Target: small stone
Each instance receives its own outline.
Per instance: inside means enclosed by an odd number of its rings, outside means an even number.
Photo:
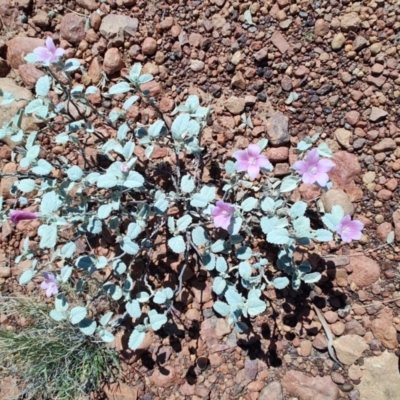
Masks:
[[[99,4],[94,0],[76,0],[77,4],[84,9],[88,10],[89,11],[94,11],[98,9],[99,8]]]
[[[288,92],[292,90],[293,86],[293,85],[292,81],[290,77],[286,75],[284,75],[281,81],[281,86],[283,90],[288,91]]]
[[[107,14],[102,20],[101,25],[99,29],[101,34],[107,39],[111,39],[119,36],[123,38],[125,33],[129,34],[130,36],[134,36],[137,30],[139,22],[138,19],[129,17],[121,14]]]
[[[372,66],[371,71],[371,73],[374,75],[380,75],[384,70],[384,65],[377,63],[376,63]]]
[[[195,72],[199,72],[203,70],[205,66],[204,62],[199,60],[191,60],[190,67],[191,70]]]
[[[160,371],[158,367],[154,371],[151,376],[151,379],[156,386],[159,387],[167,388],[175,384],[176,378],[176,373],[174,367],[170,366],[163,366],[163,371]]]
[[[290,46],[286,39],[279,31],[275,31],[271,38],[271,41],[274,46],[283,54],[290,49]]]
[[[311,353],[312,348],[312,344],[310,340],[303,340],[300,344],[299,355],[303,357],[309,357]]]
[[[354,363],[362,354],[369,347],[363,338],[357,335],[344,335],[337,339],[335,339],[333,343],[337,357],[338,357],[339,361],[346,365],[350,365]]]
[[[345,329],[345,324],[341,321],[337,321],[331,325],[331,329],[332,333],[336,336],[340,336],[344,333]]]
[[[352,282],[354,282],[358,288],[363,288],[372,284],[378,280],[380,273],[380,269],[378,263],[372,259],[363,255],[351,257],[349,267],[352,271],[348,278],[349,285]]]
[[[372,146],[372,150],[376,153],[390,151],[394,151],[397,147],[396,141],[390,138],[383,138],[383,139],[379,141],[376,145]]]
[[[382,189],[378,191],[377,196],[378,199],[383,201],[387,201],[390,200],[393,194],[390,190],[386,189]]]
[[[372,106],[374,107],[371,108],[371,112],[369,116],[369,120],[373,122],[376,122],[385,118],[388,114],[388,113],[380,108]]]
[[[60,30],[61,37],[66,40],[72,44],[78,44],[85,39],[86,32],[85,31],[85,22],[86,24],[85,18],[80,16],[75,13],[68,13],[63,16],[61,21]]]
[[[360,118],[360,113],[357,111],[353,110],[351,111],[350,111],[345,114],[345,118],[346,122],[352,126],[355,126],[358,122]]]
[[[310,73],[310,71],[307,67],[303,66],[300,66],[295,70],[294,75],[299,78],[302,78]]]
[[[144,55],[151,56],[155,54],[157,50],[157,43],[155,39],[151,37],[148,37],[143,41],[142,46],[142,51]]]
[[[255,53],[254,56],[255,60],[260,63],[261,62],[268,58],[268,52],[267,48],[262,48],[262,49]]]
[[[106,51],[106,52],[104,56],[103,68],[104,72],[110,75],[120,71],[125,65],[122,58],[121,54],[117,48],[111,48]]]
[[[45,47],[45,41],[41,39],[15,36],[14,38],[7,42],[7,61],[10,66],[14,69],[18,69],[20,65],[26,64],[24,57],[28,54],[33,52],[36,47]]]
[[[257,398],[257,400],[284,400],[284,396],[282,387],[281,383],[277,380],[271,382],[264,387]]]
[[[238,115],[242,113],[244,111],[245,107],[245,102],[243,98],[240,98],[233,96],[226,100],[224,104],[224,105],[227,110],[234,115]]]
[[[362,36],[356,36],[352,44],[352,50],[357,52],[363,49],[369,45],[369,43],[367,39]]]
[[[359,16],[356,12],[351,12],[343,15],[340,20],[340,26],[342,30],[342,31],[347,32],[352,31],[357,32],[361,24],[361,20]]]
[[[317,36],[324,36],[328,34],[330,29],[330,25],[329,22],[324,19],[321,18],[321,19],[316,20],[314,27],[314,31]]]
[[[357,321],[356,320],[352,320],[345,323],[345,333],[348,334],[355,334],[360,336],[364,336],[366,332],[365,328]]]
[[[336,312],[332,311],[328,311],[324,313],[324,316],[326,320],[329,324],[331,324],[335,323],[338,319],[338,314]]]
[[[375,338],[379,340],[385,348],[392,350],[398,347],[397,333],[396,329],[393,325],[393,311],[389,308],[384,308],[378,315],[378,317],[372,321],[371,326],[371,330]]]
[[[324,207],[325,212],[331,212],[333,206],[337,205],[341,206],[344,211],[345,215],[350,214],[348,215],[353,215],[354,211],[354,207],[347,194],[343,190],[339,189],[329,189],[328,191],[324,192],[321,198],[322,203]]]
[[[246,89],[246,83],[241,72],[239,70],[234,76],[232,79],[231,84],[234,87],[244,90]]]
[[[349,143],[351,136],[352,136],[350,131],[343,128],[338,128],[334,133],[334,135],[336,139],[340,145],[347,149],[350,147],[351,147],[350,142]]]
[[[392,232],[392,224],[388,222],[384,222],[380,224],[379,224],[376,231],[377,235],[378,238],[383,242],[385,242],[390,232]]]
[[[333,38],[331,44],[332,49],[335,50],[340,50],[343,46],[346,40],[344,35],[342,34],[344,33],[337,33]]]
[[[289,159],[289,148],[287,147],[268,147],[266,152],[266,156],[268,157],[270,161],[274,163],[277,162],[283,162]]]
[[[160,27],[162,30],[166,30],[171,29],[175,26],[178,26],[180,29],[180,26],[178,25],[174,25],[174,18],[170,16],[166,17],[160,22]],[[179,33],[178,34],[179,36]]]
[[[288,128],[288,117],[283,114],[279,112],[275,112],[266,122],[267,135],[272,145],[282,145],[288,143],[290,140],[290,136]]]
[[[31,64],[24,64],[19,66],[18,71],[19,74],[22,80],[29,89],[33,89],[35,86],[39,78],[43,77],[45,75],[42,71],[35,67],[35,65]]]

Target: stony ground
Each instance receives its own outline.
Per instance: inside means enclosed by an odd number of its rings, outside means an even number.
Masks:
[[[103,72],[114,83],[135,62],[140,61],[146,70],[157,78],[147,86],[166,115],[192,92],[214,108],[204,138],[217,162],[223,162],[235,150],[267,136],[273,145],[267,152],[277,175],[286,175],[293,158],[293,146],[305,136],[318,132],[334,151],[336,167],[330,174],[335,188],[320,199],[326,210],[333,204],[340,204],[350,213],[365,223],[365,233],[360,241],[351,245],[314,247],[313,266],[323,273],[323,280],[312,288],[296,293],[288,290],[283,293],[268,292],[270,303],[266,313],[253,321],[254,331],[249,335],[238,335],[213,314],[210,283],[200,283],[180,299],[181,313],[174,316],[178,329],[165,335],[148,337],[138,354],[126,350],[125,337],[118,337],[117,347],[121,352],[123,375],[121,381],[105,389],[107,399],[142,399],[337,400],[400,400],[398,344],[400,329],[400,291],[398,262],[400,258],[400,215],[398,186],[400,174],[400,3],[395,0],[348,1],[272,0],[253,2],[222,0],[187,1],[95,0],[58,1],[0,0],[0,77],[0,87],[21,97],[28,96],[14,82],[31,90],[43,72],[23,62],[23,56],[42,44],[48,34],[67,51],[67,56],[81,59],[88,73],[75,75],[76,81],[87,85],[100,83]],[[3,289],[18,290],[16,278],[21,272],[16,268],[8,269],[8,255],[18,251],[21,238],[27,233],[35,237],[35,225],[31,222],[3,228],[0,273]],[[0,148],[0,161],[4,172],[13,172],[17,166],[10,160],[10,148],[4,143]],[[336,364],[327,353],[328,340],[322,323],[325,319],[331,332],[337,357],[342,365]],[[129,117],[145,123],[151,118],[151,110],[131,107]],[[297,195],[308,201],[321,194],[315,187],[303,184]],[[119,106],[119,102],[92,98],[100,108],[109,109]],[[0,180],[1,195],[8,199],[12,178]],[[5,106],[0,116],[1,125],[15,109]],[[384,245],[390,231],[396,232],[394,246]],[[0,385],[1,398],[7,400],[8,382]],[[162,160],[169,156],[160,148],[154,156]],[[242,114],[251,119],[252,127],[242,125]],[[313,304],[322,310],[323,318],[318,317]],[[137,156],[143,155],[137,146]]]

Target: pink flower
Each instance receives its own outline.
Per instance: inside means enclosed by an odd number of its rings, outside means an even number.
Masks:
[[[10,219],[15,225],[19,223],[20,221],[25,220],[33,220],[39,218],[39,214],[26,211],[18,210],[14,210],[10,211],[9,216]]]
[[[322,187],[326,186],[329,180],[329,176],[327,174],[335,165],[331,160],[327,159],[319,159],[318,149],[313,149],[307,154],[306,159],[295,162],[293,166],[298,174],[302,175],[302,181],[307,184],[312,184],[316,182]]]
[[[230,204],[220,200],[221,201],[217,201],[216,205],[212,210],[211,214],[214,218],[214,225],[217,229],[218,228],[222,227],[223,229],[227,230],[230,224],[235,211],[234,207]]]
[[[49,297],[58,294],[58,282],[56,278],[53,274],[47,273],[43,273],[44,279],[44,280],[41,284],[41,289],[46,290],[46,296]]]
[[[250,178],[254,179],[258,176],[260,172],[260,168],[267,168],[271,167],[271,164],[267,157],[263,155],[260,155],[261,151],[260,147],[256,144],[250,144],[246,150],[241,150],[237,151],[232,155],[238,160],[235,164],[237,172],[247,172]]]
[[[364,225],[361,221],[357,220],[352,221],[350,215],[345,215],[339,223],[336,228],[337,233],[341,236],[341,238],[344,242],[349,243],[353,240],[359,240],[362,235],[361,231],[364,227]]]
[[[126,163],[122,163],[120,166],[120,171],[124,173],[130,172],[129,171],[129,167]]]
[[[46,47],[38,47],[33,50],[33,52],[37,57],[36,61],[47,63],[53,63],[57,62],[59,58],[63,56],[65,54],[65,50],[61,48],[57,49],[53,41],[50,37],[47,37],[46,42]]]

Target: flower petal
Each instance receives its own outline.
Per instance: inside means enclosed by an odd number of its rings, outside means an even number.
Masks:
[[[260,172],[260,169],[258,165],[249,165],[247,172],[251,179],[256,179]]]
[[[329,159],[322,159],[318,161],[318,163],[317,168],[319,172],[328,172],[337,165]]]
[[[320,172],[314,175],[315,180],[321,187],[325,187],[327,184],[329,180],[329,176],[325,173],[324,172]]]
[[[247,171],[249,166],[249,162],[246,160],[240,160],[235,163],[236,170],[239,172],[242,172]]]
[[[294,170],[295,169],[297,173],[301,174],[301,175],[306,173],[308,170],[308,164],[303,160],[298,160],[300,161],[296,161],[293,165]]]
[[[306,172],[302,175],[302,179],[303,183],[310,184],[316,183],[315,182],[315,175],[310,174],[307,172]]]
[[[258,158],[258,155],[259,157],[261,151],[260,147],[256,144],[250,144],[247,150],[248,155],[249,157]]]
[[[320,160],[318,150],[316,149],[312,149],[307,155],[305,160],[308,165],[309,163],[309,166],[313,165],[317,165],[318,161]]]
[[[240,161],[248,160],[248,154],[247,152],[243,150],[240,150],[233,153],[233,157]]]
[[[266,156],[260,155],[257,159],[257,163],[260,168],[270,169],[272,166],[272,165],[269,160]]]
[[[52,38],[51,37],[47,37],[46,40],[46,46],[48,50],[52,53],[55,53],[56,49],[56,47]]]

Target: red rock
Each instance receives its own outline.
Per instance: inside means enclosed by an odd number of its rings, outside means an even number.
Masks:
[[[374,75],[379,75],[383,72],[384,68],[384,65],[377,63],[376,63],[372,66],[371,71],[371,73]]]
[[[385,242],[389,233],[393,230],[392,225],[392,224],[388,222],[384,222],[380,224],[379,224],[376,230],[377,237],[383,242]]]
[[[320,196],[321,194],[321,189],[317,186],[313,184],[308,184],[302,183],[299,188],[299,191],[303,200],[311,200],[316,198]]]
[[[151,156],[152,159],[162,159],[168,156],[168,149],[164,147],[156,146]]]
[[[36,47],[41,47],[45,46],[45,41],[41,39],[22,37],[17,36],[10,40],[7,44],[7,61],[10,66],[14,69],[18,69],[21,64],[26,64],[24,57],[28,54],[33,52]]]
[[[351,111],[350,111],[345,114],[345,118],[346,122],[352,126],[355,126],[359,120],[360,118],[360,113],[357,111],[353,110]]]
[[[383,190],[379,190],[379,192],[377,194],[377,198],[380,200],[385,201],[390,200],[393,194],[390,190],[386,189],[381,189]]]
[[[18,71],[19,74],[22,80],[29,89],[33,89],[35,87],[37,80],[41,77],[45,75],[42,71],[38,69],[32,64],[24,64],[19,66]]]
[[[149,91],[149,95],[152,97],[156,97],[160,95],[162,92],[162,88],[159,82],[152,80],[154,81],[151,81],[141,85],[140,87],[142,91]]]
[[[155,54],[157,50],[157,43],[155,39],[151,37],[147,37],[142,44],[142,51],[144,55],[151,56]]]
[[[165,113],[168,113],[172,111],[175,107],[175,103],[173,99],[165,97],[163,97],[160,101],[159,106],[160,110]]]
[[[361,255],[359,256],[352,256],[350,260],[349,268],[353,271],[348,277],[348,283],[354,282],[358,288],[363,288],[370,285],[378,280],[380,273],[380,269],[378,263],[372,259],[365,256]]]
[[[179,36],[181,32],[181,27],[178,25],[173,25],[171,28],[171,36],[175,38],[179,37]]]
[[[290,370],[286,373],[281,381],[283,387],[289,396],[294,396],[306,400],[336,400],[339,396],[339,390],[337,385],[333,382],[329,376],[321,377],[310,377],[299,371]]]
[[[303,66],[300,66],[295,70],[294,75],[299,78],[301,78],[309,74],[310,72],[310,71],[307,67]]]
[[[200,48],[204,40],[202,35],[198,33],[191,33],[189,36],[189,42],[190,46],[198,48]]]
[[[99,8],[99,4],[94,0],[76,0],[77,4],[81,7],[86,10],[93,11],[98,9]]]
[[[395,178],[391,178],[385,183],[385,187],[389,190],[393,192],[397,187],[398,185],[398,180]]]
[[[68,13],[63,16],[61,22],[60,29],[60,33],[62,38],[73,44],[78,44],[84,39],[86,34],[85,29],[85,22],[86,24],[85,18],[80,16],[75,13]]]
[[[165,17],[160,23],[160,27],[162,30],[166,30],[171,29],[174,25],[174,18],[170,16],[169,17]]]
[[[328,33],[329,33],[330,26],[329,22],[321,18],[322,19],[318,19],[315,21],[314,30],[316,35],[319,36],[324,36]]]
[[[345,330],[345,324],[341,321],[337,321],[331,325],[331,329],[332,333],[336,336],[339,336],[343,334]]]
[[[138,394],[136,388],[120,382],[116,383],[105,385],[103,388],[109,400],[137,400]]]
[[[271,147],[267,148],[266,156],[268,157],[271,162],[282,162],[288,160],[289,154],[289,149],[286,147],[278,147],[274,148]]]
[[[116,48],[111,48],[106,51],[104,58],[103,67],[104,72],[105,72],[110,75],[120,71],[125,65],[123,61],[122,56],[118,49]]]
[[[382,345],[389,349],[395,349],[398,347],[397,332],[393,324],[393,312],[391,309],[386,307],[379,313],[377,318],[372,321],[371,325],[371,329],[374,336],[377,339],[382,343]]]
[[[289,50],[290,48],[290,46],[286,39],[279,31],[275,31],[271,38],[271,41],[274,46],[283,54]]]
[[[336,312],[332,311],[328,311],[324,313],[324,316],[326,320],[329,324],[331,324],[335,323],[338,319],[338,314]]]

